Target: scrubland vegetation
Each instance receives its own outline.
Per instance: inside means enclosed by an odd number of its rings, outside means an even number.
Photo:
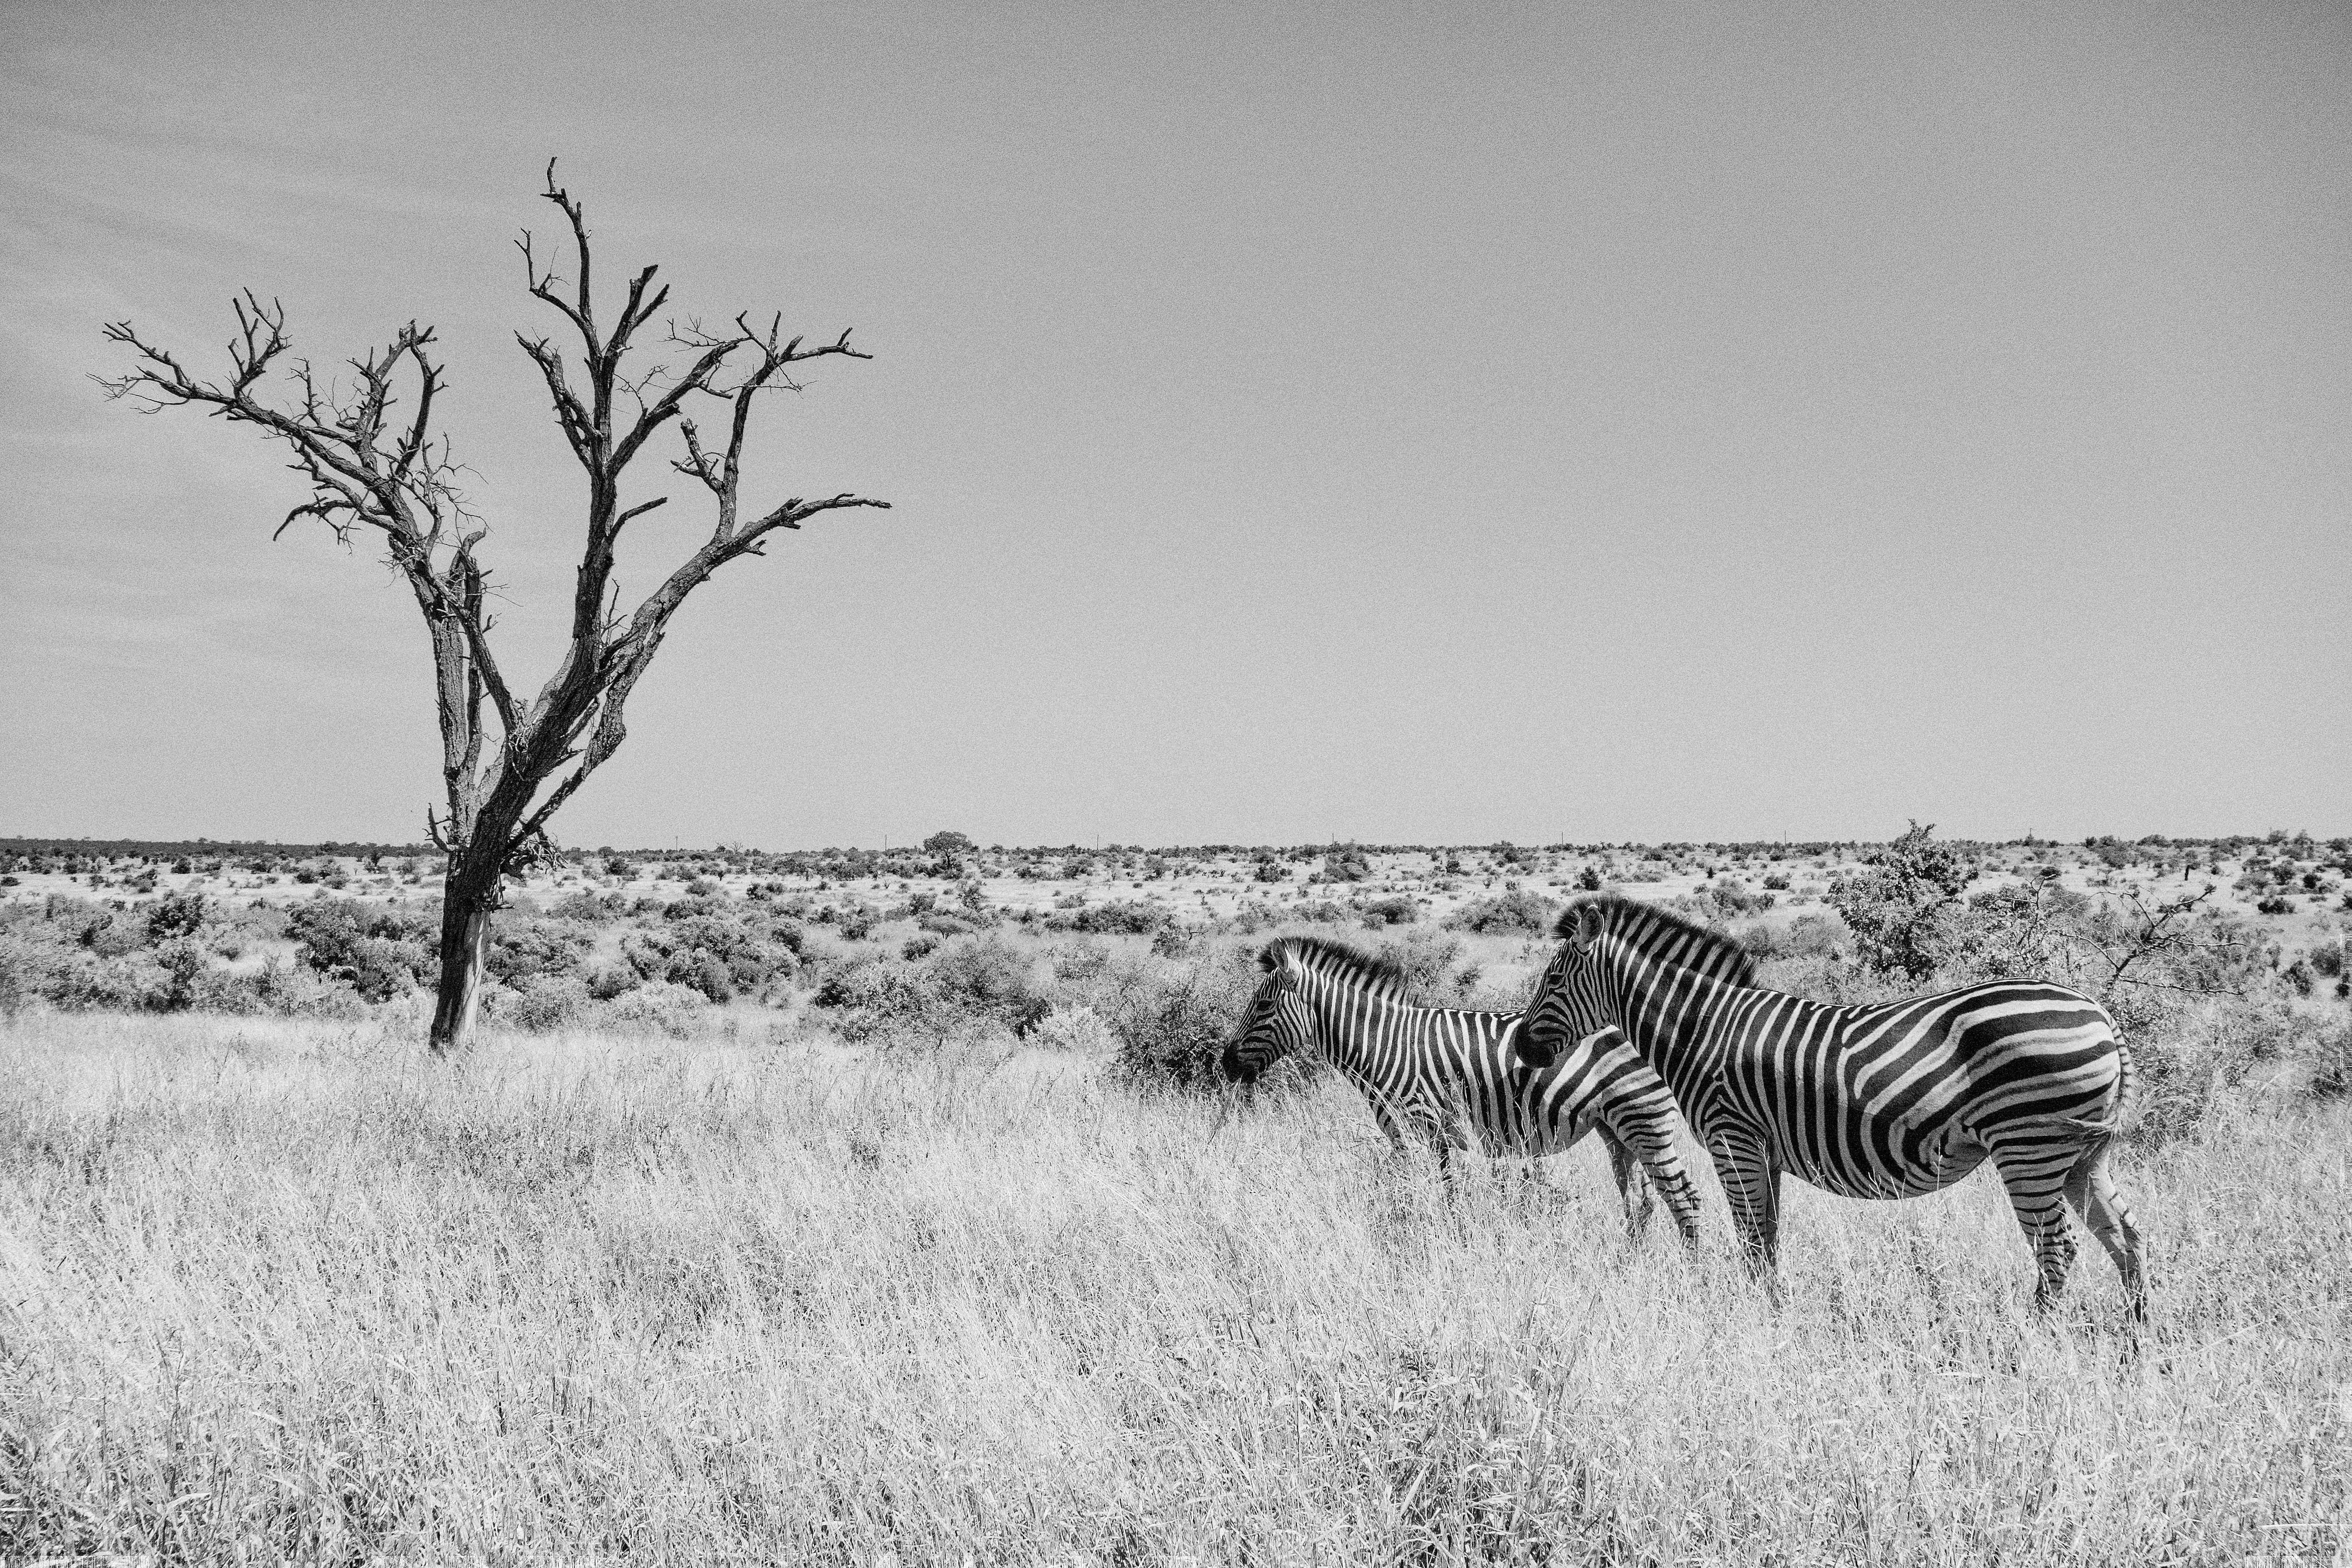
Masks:
[[[728,863],[579,867],[500,916],[486,1043],[460,1061],[425,1059],[430,865],[183,872],[20,868],[1,922],[0,1561],[143,1554],[158,1561],[1409,1562],[2335,1562],[2352,1536],[2352,1007],[2341,997],[2340,846],[2135,847],[1943,846],[1920,833],[1885,846],[1780,853],[1482,850],[1162,857],[1169,875],[1021,878],[966,846],[928,880]],[[2031,1320],[2025,1250],[1997,1183],[1904,1204],[1858,1205],[1792,1188],[1780,1310],[1744,1279],[1703,1157],[1704,1246],[1627,1242],[1597,1152],[1444,1185],[1423,1161],[1394,1162],[1351,1089],[1297,1066],[1237,1100],[1210,1069],[1267,935],[1310,925],[1399,961],[1424,1000],[1514,1006],[1545,952],[1547,915],[1590,881],[1664,899],[1739,931],[1780,987],[1855,1000],[2025,969],[2082,984],[2115,1009],[2146,1082],[2116,1169],[2151,1242],[2155,1322],[2132,1334],[2111,1272],[2090,1262],[2054,1322]]]

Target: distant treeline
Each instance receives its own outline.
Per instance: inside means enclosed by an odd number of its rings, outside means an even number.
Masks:
[[[1462,856],[1475,856],[1495,869],[1535,868],[1539,855],[1680,862],[1695,858],[1790,860],[1862,858],[1885,846],[1877,839],[1769,839],[1652,844],[1193,844],[1153,849],[1136,844],[982,847],[956,832],[940,832],[923,842],[877,848],[835,847],[773,851],[725,843],[712,848],[563,848],[562,859],[614,873],[654,864],[702,875],[729,872],[762,877],[914,877],[1013,871],[1014,875],[1083,875],[1099,868],[1165,878],[1202,860],[1253,860],[1272,869],[1284,863],[1324,863],[1339,880],[1369,876],[1369,857],[1425,852],[1450,873],[1469,868]],[[277,844],[260,839],[0,839],[0,869],[89,869],[94,863],[159,863],[175,870],[244,868],[278,873],[324,860],[400,860],[402,872],[438,872],[443,858],[431,844]],[[1999,851],[2077,851],[2114,865],[2181,856],[2238,856],[2269,847],[2305,858],[2352,857],[2352,838],[2316,842],[2306,833],[2273,830],[2263,835],[2218,835],[2200,839],[2151,834],[2134,840],[2105,834],[2062,844],[2052,839],[1949,839],[1952,851],[1973,857]]]

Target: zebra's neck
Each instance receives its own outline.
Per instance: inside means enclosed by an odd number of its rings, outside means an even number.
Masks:
[[[1398,1026],[1407,1016],[1425,1012],[1396,998],[1329,974],[1318,974],[1307,990],[1316,1025],[1310,1047],[1340,1069],[1360,1073],[1370,1067],[1370,1041]]]
[[[1728,1021],[1759,991],[1714,968],[1683,966],[1614,938],[1606,938],[1603,962],[1609,999],[1626,1037],[1695,1113],[1699,1091],[1713,1076]]]

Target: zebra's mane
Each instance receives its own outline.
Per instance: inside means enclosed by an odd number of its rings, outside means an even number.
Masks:
[[[1625,939],[1637,951],[1653,959],[1723,976],[1736,985],[1755,985],[1754,957],[1733,937],[1673,911],[1619,894],[1610,893],[1573,900],[1555,923],[1555,934],[1567,939],[1575,934],[1580,909],[1590,906],[1601,910],[1604,930]],[[1690,941],[1670,955],[1666,950],[1684,937]]]
[[[1381,995],[1402,1000],[1408,979],[1402,968],[1389,960],[1370,956],[1344,943],[1324,938],[1309,936],[1285,936],[1269,942],[1258,956],[1258,966],[1271,973],[1287,957],[1294,957],[1303,968],[1336,978]]]

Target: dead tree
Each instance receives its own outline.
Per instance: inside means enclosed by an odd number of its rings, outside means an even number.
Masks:
[[[592,299],[590,239],[581,204],[556,184],[551,162],[544,195],[566,216],[578,269],[568,286],[521,237],[528,292],[562,316],[582,352],[578,380],[555,342],[518,331],[517,340],[542,374],[558,426],[588,478],[586,524],[565,653],[554,673],[527,703],[516,698],[489,645],[488,580],[478,552],[487,530],[458,489],[450,447],[432,423],[444,379],[432,329],[409,322],[381,349],[348,362],[356,380],[340,386],[292,354],[283,306],[246,292],[233,303],[237,326],[226,378],[203,381],[124,321],[106,326],[106,337],[132,350],[132,368],[100,384],[149,410],[192,404],[284,442],[312,492],[278,528],[315,518],[347,543],[356,531],[374,530],[413,590],[432,643],[447,805],[445,817],[426,809],[427,833],[447,857],[437,1003],[429,1039],[436,1053],[459,1048],[471,1034],[491,916],[507,880],[552,856],[549,820],[625,740],[625,706],[685,598],[730,560],[761,553],[768,536],[827,510],[888,504],[848,494],[787,500],[747,517],[740,503],[741,461],[755,396],[774,389],[799,390],[792,367],[823,356],[870,357],[849,346],[848,332],[813,346],[738,314],[727,331],[669,324],[665,340],[686,363],[625,366],[636,339],[669,298],[651,265],[631,279],[616,319],[601,325]],[[624,505],[623,479],[654,437],[675,420],[685,453],[670,464],[716,498],[716,525],[706,542],[625,617],[611,582],[623,528],[669,499],[662,494]],[[698,398],[724,406],[723,432],[706,442],[688,408]],[[395,417],[402,387],[413,387],[413,407]]]

